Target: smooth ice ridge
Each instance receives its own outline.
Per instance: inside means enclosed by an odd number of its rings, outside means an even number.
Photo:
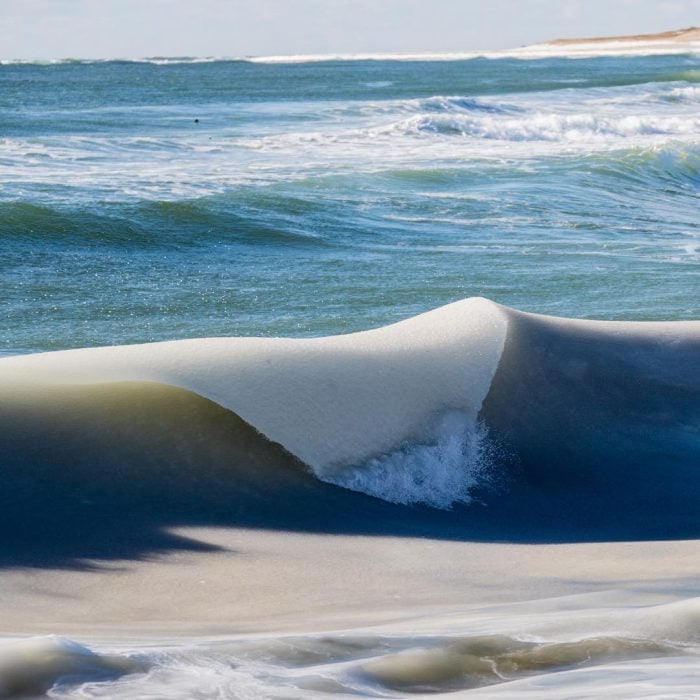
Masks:
[[[434,427],[439,417],[456,410],[472,430],[496,370],[504,345],[508,322],[501,307],[485,299],[472,297],[383,328],[353,334],[307,339],[259,338],[213,338],[54,352],[0,359],[0,383],[22,386],[91,384],[124,381],[152,381],[188,389],[233,411],[270,439],[276,441],[322,476],[339,467],[357,465],[399,450],[406,443],[423,443],[434,440]]]

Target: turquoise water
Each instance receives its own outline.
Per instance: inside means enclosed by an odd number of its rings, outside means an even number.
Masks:
[[[331,334],[377,326],[468,296],[480,295],[519,309],[564,316],[611,319],[691,319],[700,316],[700,229],[697,216],[700,187],[700,57],[683,55],[525,60],[506,58],[424,62],[370,61],[270,64],[242,61],[74,62],[0,65],[0,296],[1,352],[9,353],[202,336]]]

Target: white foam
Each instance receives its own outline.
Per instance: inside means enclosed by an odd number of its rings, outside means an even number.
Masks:
[[[677,87],[671,90],[668,94],[663,96],[666,100],[673,100],[691,102],[697,102],[700,98],[700,87],[696,86],[687,86],[683,87]]]
[[[601,666],[560,671],[556,673],[539,674],[532,677],[492,686],[450,693],[450,700],[570,700],[599,700],[603,698],[613,698],[617,700],[690,700],[698,697],[697,658],[677,656],[606,664]],[[426,700],[429,696],[413,696]]]
[[[470,491],[487,477],[489,466],[485,427],[456,411],[452,411],[442,416],[435,426],[433,437],[429,442],[406,445],[392,453],[371,459],[368,463],[352,468],[340,470],[324,476],[325,480],[348,489],[369,494],[390,502],[408,505],[423,503],[436,508],[447,509],[457,503],[468,503],[472,500]]]
[[[482,57],[506,57],[509,52],[491,52],[465,51],[463,52],[434,52],[400,53],[387,52],[312,54],[269,55],[265,56],[255,56],[247,58],[248,62],[270,64],[286,64],[340,61],[446,61],[465,60]]]
[[[455,61],[480,58],[491,59],[510,59],[531,60],[551,58],[588,58],[600,56],[625,56],[674,55],[700,52],[700,42],[654,41],[610,41],[569,44],[538,44],[503,50],[480,50],[448,52],[381,53],[351,53],[276,55],[250,57],[246,59],[251,62],[268,64],[307,63],[337,61]]]
[[[483,116],[479,115],[423,115],[412,117],[391,128],[408,134],[435,133],[446,135],[452,134],[487,139],[514,141],[577,141],[603,140],[611,138],[631,138],[637,136],[681,136],[700,133],[700,119],[681,116],[662,117],[649,115],[607,116],[584,114],[533,113],[524,117]]]
[[[0,59],[0,65],[30,65],[43,66],[73,64],[85,65],[106,63],[111,62],[142,63],[158,65],[189,64],[206,63],[224,61],[235,61],[244,59],[224,57],[134,57],[130,58],[124,57],[111,57],[109,58],[13,58]]]
[[[159,638],[110,643],[108,649],[92,651],[67,640],[59,641],[69,652],[93,659],[110,659],[132,664],[131,671],[143,671],[103,682],[86,668],[53,688],[50,697],[171,698],[212,697],[258,698],[262,697],[325,698],[338,693],[355,697],[388,697],[392,693],[375,681],[377,668],[400,673],[402,660],[411,665],[409,672],[437,690],[451,661],[466,661],[471,651],[496,668],[501,656],[502,681],[479,689],[469,686],[500,680],[480,674],[477,666],[461,665],[454,688],[447,682],[439,693],[418,694],[419,679],[410,692],[415,698],[575,698],[696,698],[698,657],[698,599],[686,599],[663,604],[649,604],[656,597],[667,598],[658,591],[642,593],[626,589],[531,600],[503,605],[431,607],[392,622],[336,632],[283,635],[235,635],[221,637]],[[541,645],[543,666],[528,665],[528,651],[523,651],[524,668],[518,669],[509,649],[521,642]],[[579,654],[558,656],[555,647],[547,656],[547,646],[561,644],[581,645]],[[414,585],[417,560],[410,558],[403,576]],[[51,640],[28,640],[30,649],[37,642],[51,647]],[[413,542],[413,547],[432,548],[436,544]],[[383,551],[389,559],[395,545]],[[606,646],[611,654],[594,653]],[[595,651],[588,660],[586,649]],[[140,669],[132,659],[141,659]]]
[[[0,383],[53,385],[124,381],[153,381],[177,386],[197,393],[237,413],[273,441],[278,442],[321,475],[340,466],[357,465],[396,450],[409,441],[417,443],[433,440],[435,423],[444,414],[455,410],[473,427],[497,367],[503,347],[507,325],[506,315],[497,305],[485,299],[476,298],[460,301],[387,327],[354,334],[309,339],[255,338],[214,338],[54,352],[0,359]]]

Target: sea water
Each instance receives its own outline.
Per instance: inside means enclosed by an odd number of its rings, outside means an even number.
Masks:
[[[481,296],[523,310],[580,318],[677,320],[698,318],[700,241],[697,225],[697,196],[700,185],[700,59],[693,55],[528,60],[480,58],[458,61],[351,61],[275,64],[244,61],[117,61],[3,65],[0,70],[0,252],[2,263],[2,352],[10,353],[216,335],[324,335],[376,327],[464,297]]]
[[[0,353],[9,356],[75,348],[118,347],[79,354],[3,359],[3,525],[11,563],[22,568],[50,529],[62,545],[81,543],[84,508],[131,515],[115,532],[127,537],[159,524],[202,519],[282,530],[427,537],[437,529],[457,540],[551,541],[698,537],[698,324],[576,324],[510,311],[609,321],[691,321],[700,317],[700,58],[690,52],[672,55],[606,56],[491,55],[439,60],[196,60],[5,62],[0,68]],[[409,611],[396,623],[290,634],[142,635],[89,630],[82,636],[8,640],[0,650],[0,696],[236,698],[358,696],[401,697],[459,691],[470,697],[698,697],[697,578],[611,599],[602,594],[440,613]],[[257,458],[244,495],[226,485],[226,460]],[[106,555],[85,545],[59,561],[55,544],[47,569]],[[452,302],[459,304],[371,335],[331,337],[386,326]],[[194,344],[125,349],[123,345],[189,339]],[[72,439],[85,429],[87,415],[92,420],[90,449]],[[264,336],[263,341],[227,341],[230,336]]]

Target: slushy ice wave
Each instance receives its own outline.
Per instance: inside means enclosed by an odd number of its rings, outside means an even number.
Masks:
[[[438,693],[497,698],[689,698],[697,696],[698,624],[696,545],[700,491],[700,323],[697,302],[700,60],[689,45],[646,47],[627,44],[590,59],[585,48],[545,47],[438,61],[266,59],[243,61],[155,58],[142,61],[69,61],[1,64],[0,221],[2,324],[0,371],[0,525],[4,635],[61,633],[66,636],[5,639],[0,649],[0,697],[208,698],[404,697]]]
[[[149,646],[130,647],[129,642],[93,642],[89,647],[61,637],[38,637],[0,643],[0,698],[25,697],[49,691],[50,697],[179,698],[191,697],[274,698],[351,696],[376,697],[404,697],[428,694],[469,692],[468,697],[568,697],[595,698],[603,687],[619,698],[660,697],[664,691],[690,698],[695,690],[698,647],[698,598],[663,604],[625,607],[612,611],[603,607],[584,610],[524,612],[511,619],[489,619],[489,632],[482,630],[478,621],[433,618],[416,623],[423,630],[411,634],[389,629],[369,629],[321,634],[232,637],[224,639],[153,640]],[[471,630],[467,633],[449,628],[458,624]],[[518,624],[517,634],[508,628]]]
[[[549,523],[550,536],[558,537],[584,510],[589,531],[605,526],[629,536],[697,535],[697,508],[700,483],[700,324],[696,322],[651,323],[579,321],[524,314],[476,297],[383,328],[321,339],[217,338],[43,353],[0,359],[3,394],[3,444],[8,492],[38,499],[42,484],[79,481],[72,498],[91,498],[90,493],[144,496],[152,489],[187,502],[187,483],[195,483],[202,498],[235,491],[235,502],[254,509],[251,483],[270,500],[274,492],[283,500],[289,479],[333,484],[392,503],[450,509],[454,521],[506,509],[526,521],[569,513],[569,517]]]

